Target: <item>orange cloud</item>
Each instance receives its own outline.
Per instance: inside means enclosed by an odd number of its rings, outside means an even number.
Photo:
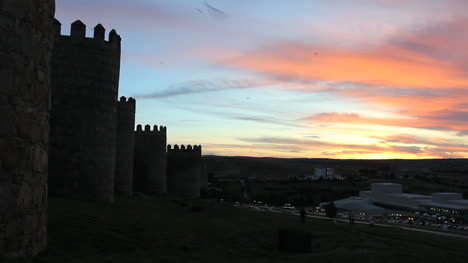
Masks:
[[[378,109],[398,113],[399,117],[387,119],[366,117],[353,114],[323,113],[303,119],[307,121],[337,123],[345,123],[456,131],[464,135],[468,130],[468,112],[464,110],[468,99],[468,55],[465,55],[465,48],[468,44],[468,19],[460,19],[434,25],[412,32],[400,32],[379,45],[357,49],[345,48],[334,48],[294,43],[279,44],[221,61],[223,65],[262,74],[272,79],[304,86],[312,92],[321,89],[320,85],[312,85],[322,81],[336,83],[328,91],[338,96],[349,97]]]
[[[303,120],[318,123],[342,123],[360,125],[374,125],[394,127],[401,127],[416,128],[436,130],[442,130],[459,131],[461,132],[468,131],[468,112],[451,112],[435,114],[430,116],[411,117],[393,118],[383,118],[363,117],[354,113],[337,113],[334,112],[330,113],[321,113],[304,118]]]
[[[276,149],[282,149],[283,154],[285,149],[289,149],[289,157],[293,156],[302,157],[311,154],[315,156],[323,156],[327,157],[332,156],[336,158],[408,158],[457,158],[462,157],[468,153],[468,146],[453,146],[449,143],[437,145],[427,144],[415,145],[412,141],[417,142],[425,139],[410,136],[406,136],[406,144],[401,145],[401,142],[395,142],[398,138],[382,138],[381,142],[374,144],[343,144],[322,140],[262,137],[256,138],[240,138],[239,140],[243,142],[249,143],[248,147],[255,149],[256,152],[264,154]],[[246,146],[231,145],[232,148],[240,147],[242,148]]]
[[[299,43],[280,43],[220,61],[223,65],[264,74],[274,78],[301,81],[325,81],[348,82],[377,86],[445,89],[450,88],[465,88],[468,84],[468,55],[465,55],[465,48],[468,44],[468,20],[462,19],[435,25],[414,32],[400,32],[379,45],[375,46],[365,46],[358,49],[333,47]]]
[[[422,88],[462,88],[468,86],[468,77],[457,65],[395,46],[386,45],[365,51],[358,50],[336,49],[316,46],[296,45],[282,45],[250,53],[244,56],[226,60],[222,62],[224,65],[265,74],[275,78],[305,81],[325,81],[350,82],[378,86],[388,86]]]

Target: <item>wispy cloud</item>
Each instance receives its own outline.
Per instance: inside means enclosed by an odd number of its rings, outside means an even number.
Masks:
[[[272,147],[270,146],[289,148],[291,147],[304,153],[310,152],[314,150],[320,149],[322,156],[331,156],[338,157],[347,156],[347,158],[362,158],[362,156],[371,156],[377,154],[381,156],[387,156],[391,158],[396,154],[401,154],[408,158],[414,157],[425,158],[457,158],[462,156],[468,152],[468,147],[458,147],[449,143],[431,143],[430,141],[424,140],[427,144],[421,145],[413,145],[419,142],[420,144],[422,139],[409,136],[403,136],[401,140],[396,137],[383,138],[380,142],[372,144],[347,144],[332,142],[324,140],[318,140],[287,138],[266,137],[246,138],[237,138],[239,141],[251,143],[256,147]]]
[[[358,125],[376,125],[394,127],[405,127],[446,131],[451,131],[464,136],[468,130],[468,111],[464,110],[468,95],[468,55],[464,55],[464,49],[468,44],[468,19],[460,18],[457,19],[429,25],[417,30],[396,33],[378,45],[356,48],[323,46],[297,42],[278,43],[218,62],[222,65],[259,74],[277,81],[295,83],[306,92],[325,92],[346,98],[351,98],[375,108],[385,108],[398,114],[392,118],[379,118],[363,116],[352,113],[320,113],[303,119],[308,121],[335,123],[350,123]]]
[[[210,4],[206,1],[204,1],[203,4],[207,11],[207,12],[213,19],[223,21],[225,18],[226,20],[227,15],[225,12],[217,8]]]
[[[203,93],[213,92],[227,90],[236,89],[240,89],[257,88],[265,86],[267,84],[261,81],[249,80],[193,80],[195,81],[190,81],[173,85],[166,89],[156,91],[146,94],[135,94],[134,97],[141,99],[151,99],[164,98],[185,95]]]
[[[364,117],[355,113],[335,113],[337,112],[319,113],[302,119],[302,120],[314,123],[340,123],[358,125],[374,125],[394,127],[416,128],[433,130],[450,131],[458,133],[468,130],[468,124],[466,120],[468,115],[468,112],[432,112],[428,111],[426,116],[402,116],[399,118],[394,117],[390,118],[386,118]]]
[[[188,1],[140,0],[131,2],[124,0],[60,0],[58,4],[58,18],[67,23],[79,18],[91,27],[99,22],[129,34],[124,39],[123,66],[162,70],[178,78],[177,72],[183,67],[180,80],[188,70],[193,70],[193,74],[200,72],[200,79],[161,86],[156,76],[147,78],[155,90],[145,93],[132,88],[133,96],[149,105],[155,99],[172,105],[163,109],[179,110],[179,119],[205,119],[209,117],[252,129],[252,133],[236,141],[243,145],[204,142],[212,152],[245,155],[276,155],[287,156],[293,153],[314,156],[381,158],[396,156],[407,158],[438,157],[467,157],[468,107],[468,17],[466,13],[468,0],[364,0],[296,1],[289,3],[278,1],[253,1],[247,5],[232,4],[228,1]],[[251,91],[257,98],[249,100],[244,99],[239,103],[219,99],[221,94],[241,94],[242,98],[249,98]],[[290,91],[279,104],[270,105],[279,100],[278,90]],[[320,11],[312,14],[293,8],[298,6]],[[214,67],[221,79],[207,79]],[[275,138],[278,128],[289,131]],[[267,130],[272,133],[255,134],[253,130]],[[309,100],[318,93],[323,100]],[[256,14],[257,8],[267,14],[272,16]],[[202,95],[213,97],[208,103]],[[275,92],[257,92],[257,88]],[[327,15],[324,23],[320,17]]]
[[[275,78],[283,78],[314,81],[321,80],[328,80],[397,87],[427,88],[432,87],[439,88],[464,87],[468,82],[468,78],[463,74],[465,71],[466,57],[460,52],[468,42],[467,29],[468,20],[462,19],[428,26],[420,30],[409,32],[399,32],[389,37],[386,41],[374,46],[362,46],[358,48],[334,47],[296,42],[277,43],[251,52],[247,54],[219,62],[224,65],[269,75]]]
[[[254,122],[270,124],[274,124],[288,126],[297,127],[301,127],[301,125],[293,121],[287,121],[276,118],[269,116],[261,116],[263,117],[255,116],[237,116],[232,118],[234,120],[250,121]]]
[[[184,30],[191,29],[193,30],[202,28],[194,13],[190,9],[172,5],[165,1],[137,1],[115,0],[104,0],[100,1],[88,0],[77,1],[73,0],[62,0],[57,2],[57,14],[61,18],[73,21],[78,18],[91,23],[108,23],[121,29],[131,29],[140,28],[146,32],[149,27],[169,27]]]

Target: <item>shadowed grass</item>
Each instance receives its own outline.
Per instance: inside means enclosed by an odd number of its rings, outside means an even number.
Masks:
[[[310,262],[468,262],[468,240],[407,231],[385,227],[370,227],[366,225],[335,223],[329,221],[309,219],[305,225],[299,224],[299,218],[288,216],[238,209],[202,201],[184,206],[180,203],[164,199],[137,199],[125,198],[117,199],[113,205],[51,198],[49,204],[49,249],[32,261],[38,263],[113,262]],[[315,252],[307,254],[281,253],[276,250],[277,231],[279,227],[288,227],[312,231],[320,239],[320,246]],[[199,207],[202,211],[196,211],[193,206]]]

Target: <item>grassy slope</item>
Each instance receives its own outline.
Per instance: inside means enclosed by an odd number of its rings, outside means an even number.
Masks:
[[[88,262],[254,262],[430,262],[468,262],[468,240],[455,238],[442,237],[430,234],[409,232],[392,228],[376,227],[372,228],[365,225],[351,225],[320,220],[309,220],[306,225],[299,225],[299,218],[205,204],[204,211],[195,212],[174,202],[160,199],[119,199],[113,205],[56,199],[51,199],[49,205],[49,249],[37,258],[33,262],[55,262],[59,263]],[[292,254],[276,252],[276,232],[278,227],[288,226],[310,230],[319,235],[321,246],[316,252],[309,254]]]

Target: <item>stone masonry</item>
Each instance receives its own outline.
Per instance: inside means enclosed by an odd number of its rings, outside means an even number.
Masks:
[[[0,262],[6,257],[33,256],[46,247],[47,233],[47,213],[48,138],[49,120],[48,112],[50,89],[50,60],[53,41],[52,30],[52,25],[55,8],[55,0],[0,0],[0,159]]]
[[[134,154],[134,137],[135,115],[135,107],[136,101],[132,98],[126,99],[125,97],[121,97],[118,103],[117,143],[115,167],[115,193],[122,195],[132,195],[133,189],[133,176]]]
[[[134,191],[149,194],[165,194],[167,191],[166,168],[166,154],[167,132],[166,127],[161,126],[158,131],[158,126],[155,125],[152,131],[150,125],[146,125],[144,130],[142,130],[142,126],[138,125],[135,134],[134,172]]]
[[[121,37],[113,30],[109,34],[109,39],[105,41],[105,28],[99,24],[94,29],[94,36],[90,38],[86,37],[86,26],[79,20],[72,24],[70,36],[61,35],[61,23],[55,19],[54,26],[54,48],[52,56],[51,111],[49,193],[55,195],[73,198],[92,200],[98,200],[112,202],[114,197],[115,161],[117,126],[117,99],[119,83],[121,44]]]
[[[184,145],[171,147],[171,144],[167,148],[167,170],[168,190],[169,194],[185,199],[195,199],[200,197],[200,192],[203,178],[202,173],[203,171],[201,155],[202,146],[194,146],[188,145],[186,148]]]

